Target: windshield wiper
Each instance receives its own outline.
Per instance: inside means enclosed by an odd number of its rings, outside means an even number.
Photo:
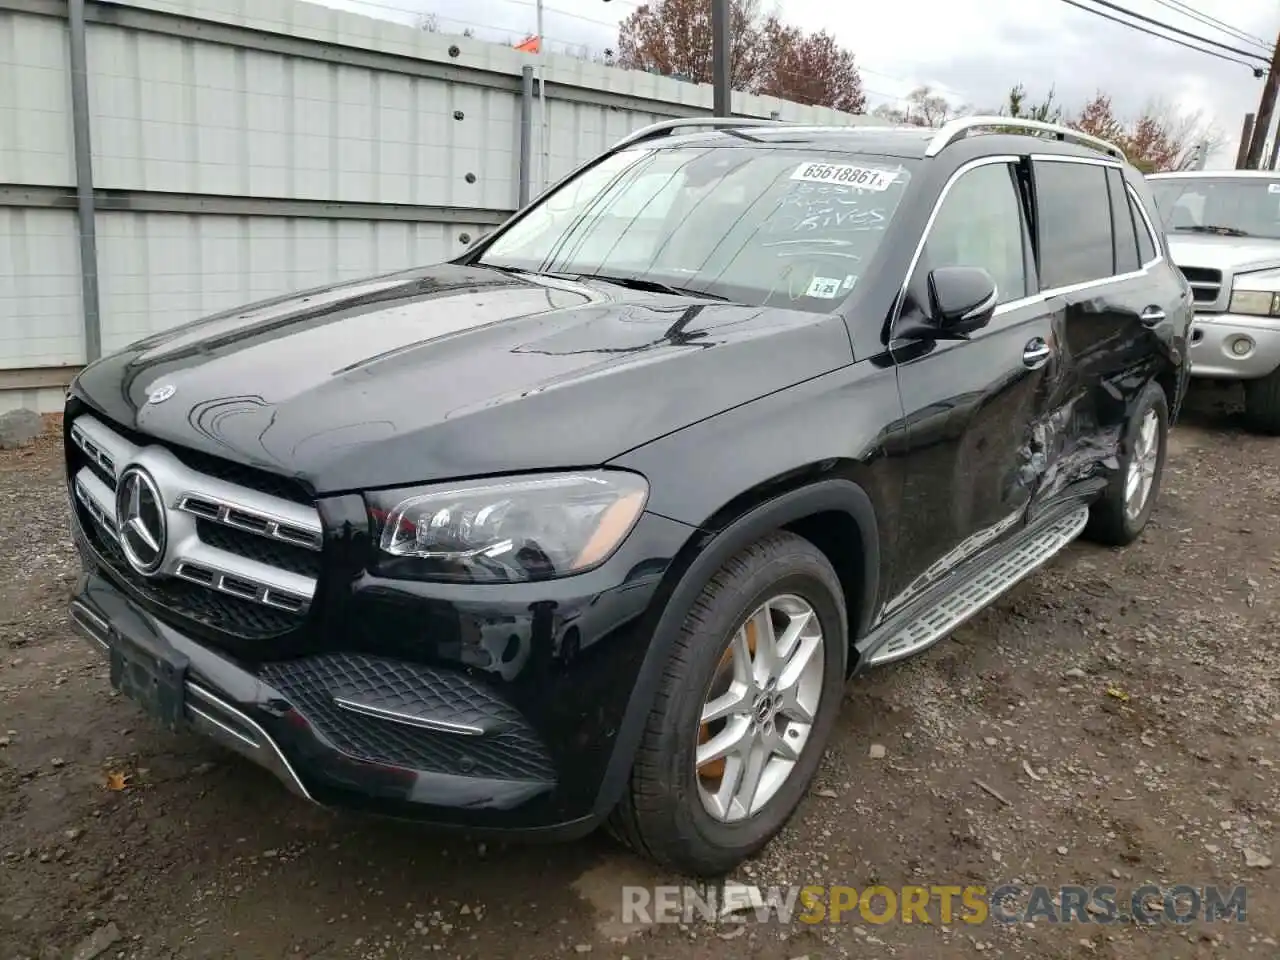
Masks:
[[[602,274],[583,274],[578,277],[579,280],[591,280],[618,285],[628,289],[682,296],[695,297],[729,303],[729,298],[687,287],[673,285],[651,279],[636,277],[615,276]]]
[[[1235,237],[1247,237],[1252,236],[1247,232],[1234,227],[1219,225],[1189,225],[1172,227],[1175,232],[1187,232],[1204,233]]]

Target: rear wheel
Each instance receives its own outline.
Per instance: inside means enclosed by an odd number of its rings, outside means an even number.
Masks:
[[[724,874],[767,844],[793,814],[815,772],[841,700],[847,629],[840,582],[826,557],[808,541],[786,532],[765,537],[726,563],[708,582],[686,619],[666,669],[640,745],[628,789],[613,818],[614,831],[639,852],[675,870],[703,876]]]
[[[1246,422],[1251,430],[1268,435],[1280,435],[1280,368],[1263,378],[1244,381]]]
[[[1116,546],[1126,545],[1136,540],[1148,522],[1158,496],[1165,461],[1168,430],[1168,408],[1164,392],[1157,384],[1149,383],[1140,395],[1122,434],[1118,470],[1112,478],[1101,499],[1093,504],[1086,536],[1098,542]]]

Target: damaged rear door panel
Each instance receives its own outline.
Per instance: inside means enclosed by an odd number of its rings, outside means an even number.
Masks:
[[[1163,269],[1160,248],[1117,166],[1037,157],[1033,164],[1043,283],[1060,307],[1060,356],[1062,375],[1043,418],[1031,426],[1031,463],[1036,471],[1029,521],[1064,498],[1101,488],[1118,467],[1123,431],[1142,388],[1170,366],[1179,324],[1185,326],[1184,288],[1175,272]]]

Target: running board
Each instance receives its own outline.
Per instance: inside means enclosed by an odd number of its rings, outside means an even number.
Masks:
[[[878,666],[899,660],[923,651],[947,635],[1012,587],[1047,562],[1080,535],[1089,520],[1089,507],[1083,505],[1051,522],[1027,537],[934,602],[928,604],[919,615],[894,631],[870,656],[868,665]]]

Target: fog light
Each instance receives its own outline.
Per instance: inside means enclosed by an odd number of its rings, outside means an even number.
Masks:
[[[1244,357],[1252,351],[1254,344],[1250,338],[1245,336],[1240,336],[1233,339],[1230,345],[1230,349],[1233,354],[1238,357]]]

